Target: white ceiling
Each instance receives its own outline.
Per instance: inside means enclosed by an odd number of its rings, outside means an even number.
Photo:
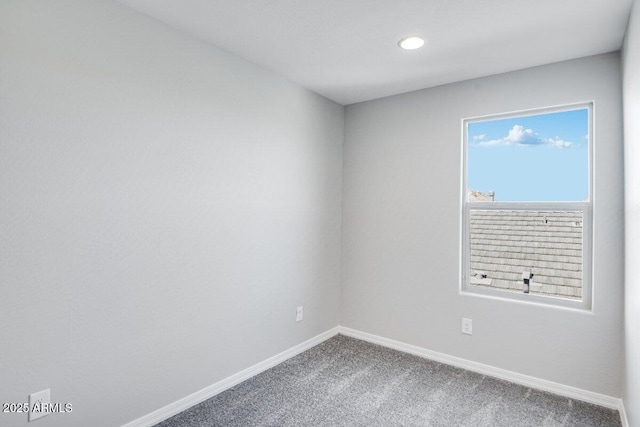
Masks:
[[[344,105],[433,86],[575,58],[618,50],[622,44],[632,0],[117,0],[122,3],[168,24],[180,30],[273,71],[313,91]],[[416,51],[403,51],[396,46],[400,38],[417,33],[429,39],[425,47]]]

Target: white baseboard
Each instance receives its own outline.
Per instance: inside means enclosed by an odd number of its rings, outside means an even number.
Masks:
[[[419,347],[345,327],[340,327],[340,334],[380,345],[418,356],[478,373],[498,378],[529,387],[549,392],[570,398],[614,409],[619,410],[624,423],[627,414],[623,417],[623,407],[621,399],[541,379],[472,361],[429,350]]]
[[[619,414],[620,414],[622,427],[630,427],[630,425],[627,416],[624,404],[624,400],[620,399],[620,404],[618,408]]]
[[[147,427],[152,426],[181,412],[230,388],[270,368],[275,366],[296,355],[319,344],[324,341],[338,334],[340,329],[339,327],[335,327],[304,342],[288,349],[272,357],[235,374],[192,394],[142,417],[128,423],[121,427]]]

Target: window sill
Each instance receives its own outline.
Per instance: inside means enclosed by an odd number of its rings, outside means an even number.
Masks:
[[[522,304],[544,308],[558,309],[577,312],[585,314],[593,314],[593,306],[586,300],[577,300],[546,296],[513,292],[495,290],[483,288],[475,289],[459,289],[459,295],[464,297],[481,298],[510,303]]]

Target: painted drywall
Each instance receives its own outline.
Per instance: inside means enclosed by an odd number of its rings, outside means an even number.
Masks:
[[[623,387],[623,400],[630,426],[640,425],[640,289],[636,278],[638,265],[640,265],[640,110],[640,6],[636,0],[632,9],[622,53],[624,123],[625,178],[625,362],[625,379]]]
[[[344,158],[342,326],[480,363],[614,397],[620,397],[623,335],[623,149],[619,53],[611,53],[423,90],[345,107],[345,147]],[[594,215],[593,312],[577,311],[459,294],[460,256],[461,122],[463,118],[594,100],[595,104]],[[473,336],[461,335],[461,317],[473,319]]]
[[[240,59],[181,34],[118,3],[100,0],[0,1],[0,320],[0,402],[25,402],[28,394],[50,387],[52,402],[72,404],[72,413],[53,414],[36,422],[39,426],[117,426],[143,416],[338,325],[339,319],[343,107]],[[0,425],[27,426],[27,414],[0,414]],[[304,321],[295,323],[296,306],[304,305]]]

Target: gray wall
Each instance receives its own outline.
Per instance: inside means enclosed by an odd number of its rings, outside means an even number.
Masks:
[[[640,289],[637,278],[637,270],[640,263],[640,72],[640,6],[636,0],[633,6],[623,50],[623,81],[625,148],[625,222],[626,230],[625,241],[626,245],[625,262],[625,325],[626,371],[623,393],[624,402],[630,426],[640,425]]]
[[[614,53],[478,79],[349,106],[346,110],[344,169],[342,321],[344,326],[508,370],[612,396],[620,396],[623,337],[623,148],[619,55]],[[459,295],[460,247],[461,118],[584,101],[595,100],[594,283],[594,306],[593,313]],[[462,316],[473,319],[473,337],[460,334]]]
[[[61,0],[54,1],[0,0],[0,402],[25,402],[27,394],[51,387],[52,401],[73,403],[72,414],[51,415],[37,422],[39,426],[117,426],[149,413],[340,324],[339,319],[343,107],[224,52],[191,39],[113,1]],[[0,425],[26,426],[26,415],[0,414]],[[305,321],[295,323],[295,306],[305,305]]]
[[[0,289],[0,402],[22,402],[32,392],[51,387],[53,402],[73,402],[73,414],[51,415],[37,422],[43,426],[121,425],[199,390],[339,324],[347,326],[452,355],[613,396],[621,391],[623,248],[621,103],[618,54],[609,54],[435,88],[347,107],[344,188],[343,296],[340,301],[343,108],[240,59],[182,35],[115,2],[90,0],[22,1],[0,0]],[[596,147],[594,312],[587,313],[458,295],[459,258],[460,118],[586,100],[596,101]],[[623,394],[631,421],[640,417],[639,329],[640,295],[627,281],[627,379]],[[640,162],[632,143],[638,139],[639,90],[638,13],[636,6],[625,51],[627,161]],[[632,236],[639,235],[640,190],[632,168],[627,166],[627,224]],[[474,319],[474,336],[460,335],[461,316]],[[2,423],[26,425],[26,415],[0,415]],[[628,238],[627,265],[632,265],[640,250]],[[295,306],[305,305],[305,321],[294,323]]]

